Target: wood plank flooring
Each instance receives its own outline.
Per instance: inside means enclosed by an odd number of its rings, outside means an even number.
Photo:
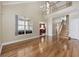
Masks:
[[[17,43],[4,46],[2,50],[1,57],[68,57],[68,56],[70,57],[75,56],[73,57],[79,56],[79,40],[75,40],[73,39],[69,40],[61,38],[59,39],[61,40],[57,40],[56,38],[45,36],[42,37],[34,39],[32,39],[20,42]]]

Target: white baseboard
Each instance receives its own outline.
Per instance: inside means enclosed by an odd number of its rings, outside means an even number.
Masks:
[[[24,39],[23,39],[12,41],[2,43],[2,46],[12,44],[13,43],[20,42],[25,40],[32,39],[40,37],[41,36],[35,36],[33,37],[28,38]]]

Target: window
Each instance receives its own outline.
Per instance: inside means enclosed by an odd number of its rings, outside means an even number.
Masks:
[[[30,22],[30,20],[19,18],[18,17],[16,14],[16,33],[17,35],[26,34],[32,33],[32,26]]]
[[[20,20],[19,18],[18,23],[18,34],[24,34],[24,28],[25,24],[24,26],[24,20]]]
[[[30,21],[26,20],[25,25],[26,25],[25,29],[28,30],[29,30],[29,22]]]
[[[30,20],[26,20],[25,22],[25,26],[26,34],[28,33],[32,33],[32,26],[30,22]]]
[[[24,30],[24,20],[18,20],[18,30]]]

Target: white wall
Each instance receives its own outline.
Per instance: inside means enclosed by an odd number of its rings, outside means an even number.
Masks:
[[[75,12],[75,13],[70,14],[69,19],[69,37],[77,39],[79,39],[79,12]]]
[[[42,18],[40,13],[39,4],[37,3],[27,3],[29,4],[25,3],[21,3],[23,4],[8,5],[4,5],[3,8],[3,43],[5,43],[18,40],[26,39],[26,41],[28,37],[29,38],[39,36],[39,27],[40,19]],[[33,33],[31,34],[27,34],[23,35],[15,36],[15,15],[19,15],[31,18],[31,20],[33,23]]]
[[[77,8],[75,9],[74,10],[70,15],[69,13],[69,35],[70,37],[75,39],[79,39],[79,2],[78,1],[74,1],[73,3],[73,7]]]
[[[53,27],[52,24],[53,26],[52,22],[52,18],[49,18],[47,21],[47,35],[49,36],[53,36]]]
[[[0,4],[0,43],[2,39],[2,11],[1,6],[2,8],[1,1]]]
[[[56,28],[57,22],[55,22],[59,19],[55,18],[57,19],[53,18],[52,21],[52,35],[55,36],[56,36],[57,32],[56,34]]]

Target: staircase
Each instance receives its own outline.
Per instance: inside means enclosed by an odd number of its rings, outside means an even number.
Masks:
[[[62,21],[61,24],[60,26],[59,24],[59,28],[57,32],[58,33],[57,36],[58,38],[63,39],[68,39],[69,38],[68,35],[68,27],[66,23],[66,21]]]
[[[59,34],[60,38],[64,38],[68,39],[68,29],[67,24],[63,24],[61,31]]]

